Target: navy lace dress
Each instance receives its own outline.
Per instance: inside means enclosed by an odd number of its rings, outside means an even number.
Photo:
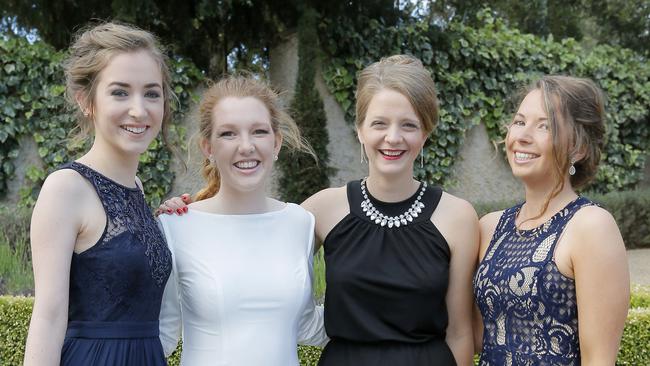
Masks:
[[[578,332],[578,315],[574,280],[563,275],[555,264],[554,255],[556,245],[567,223],[580,208],[594,203],[583,197],[578,197],[545,223],[531,230],[517,230],[514,223],[522,204],[505,210],[498,223],[485,256],[479,265],[474,280],[475,297],[483,318],[484,327],[480,366],[508,366],[512,365],[539,366],[546,365],[553,366],[580,365],[580,354]]]
[[[360,206],[363,200],[360,181],[352,181],[346,186],[350,211],[330,232],[324,240],[324,256],[326,264],[325,329],[331,340],[324,349],[319,362],[319,366],[456,366],[453,354],[445,341],[448,315],[445,301],[449,276],[450,249],[445,239],[430,219],[443,193],[439,187],[420,188],[413,196],[401,202],[390,203],[382,202],[368,194],[369,200],[380,212],[391,217],[404,213],[416,200],[421,191],[422,212],[404,226],[380,225],[371,220]]]
[[[139,188],[129,188],[117,183],[84,165],[74,162],[62,166],[63,169],[73,169],[88,180],[94,187],[106,213],[106,227],[99,241],[92,247],[72,257],[70,276],[68,326],[61,356],[61,365],[161,366],[167,365],[159,338],[158,319],[163,291],[171,269],[171,254]]]

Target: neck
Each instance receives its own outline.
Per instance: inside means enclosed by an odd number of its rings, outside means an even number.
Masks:
[[[222,186],[218,193],[212,199],[211,208],[214,213],[229,214],[238,215],[263,213],[275,210],[272,199],[268,198],[263,190],[259,189],[247,192],[243,192],[235,190],[222,184]]]
[[[419,182],[413,178],[411,174],[406,174],[392,175],[388,176],[384,174],[374,174],[371,172],[366,181],[366,186],[371,195],[377,199],[384,202],[397,202],[402,201],[413,195],[418,188]]]
[[[77,161],[88,166],[124,186],[131,187],[135,187],[135,179],[137,172],[139,160],[139,155],[129,154],[122,154],[112,149],[103,149],[97,144],[93,144],[90,150]]]
[[[535,186],[526,184],[525,189],[525,203],[520,215],[527,219],[537,216],[542,212],[545,204],[553,190],[553,185],[541,185]],[[548,201],[548,206],[540,218],[542,220],[558,211],[567,204],[575,199],[577,195],[573,189],[568,178],[567,178],[561,191],[554,197]]]

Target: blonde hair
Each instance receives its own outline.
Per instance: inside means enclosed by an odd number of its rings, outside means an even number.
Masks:
[[[358,81],[356,95],[356,128],[360,127],[365,119],[370,102],[376,93],[385,88],[393,90],[402,94],[408,99],[420,121],[426,135],[432,132],[437,125],[438,117],[438,100],[436,94],[435,85],[430,72],[426,70],[420,60],[408,55],[393,55],[372,64],[363,69],[358,75]]]
[[[283,144],[294,150],[298,150],[309,154],[316,159],[315,153],[306,140],[302,137],[299,129],[295,122],[284,109],[278,94],[266,82],[256,79],[251,75],[239,74],[226,77],[213,84],[203,95],[199,108],[199,132],[201,139],[209,141],[212,135],[214,120],[214,107],[223,99],[229,97],[236,97],[240,98],[249,97],[255,98],[262,102],[269,111],[271,121],[271,127],[274,133],[283,137]],[[220,175],[218,169],[206,158],[203,165],[202,173],[208,184],[195,195],[195,202],[212,197],[220,190]]]
[[[551,199],[558,195],[564,187],[564,183],[573,157],[579,154],[585,155],[579,160],[574,162],[576,173],[570,177],[571,186],[575,188],[582,188],[589,184],[596,175],[600,161],[601,152],[604,147],[606,130],[604,105],[605,97],[601,89],[590,79],[558,75],[545,75],[520,92],[519,105],[527,95],[534,90],[540,90],[542,95],[543,103],[549,123],[552,139],[552,154],[554,162],[554,173],[558,179],[543,207],[541,213],[532,219],[540,218],[547,209]]]
[[[167,59],[155,36],[151,33],[131,25],[112,22],[107,22],[82,28],[75,36],[69,50],[69,56],[64,62],[64,67],[66,83],[66,97],[69,104],[77,111],[78,131],[72,139],[80,141],[85,139],[93,131],[92,115],[88,116],[83,113],[86,109],[94,110],[94,102],[99,74],[117,54],[135,52],[143,50],[149,53],[159,66],[162,77],[162,86],[164,97],[164,109],[162,129],[163,139],[166,140],[166,126],[171,118],[172,102],[176,99],[171,87],[171,76],[167,63]],[[77,100],[80,95],[84,105],[79,106]]]

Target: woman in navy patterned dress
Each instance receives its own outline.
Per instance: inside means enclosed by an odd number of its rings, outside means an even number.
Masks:
[[[171,90],[169,73],[164,58],[153,35],[130,26],[106,22],[80,33],[71,47],[70,55],[65,65],[68,95],[73,105],[79,107],[81,130],[94,129],[94,139],[91,149],[75,162],[66,164],[46,178],[33,212],[31,227],[31,239],[35,284],[35,302],[26,346],[25,365],[130,365],[159,366],[167,365],[158,335],[158,319],[163,291],[171,269],[170,253],[144,199],[142,187],[136,175],[140,155],[146,150],[170,115]]]
[[[513,173],[525,186],[525,202],[505,210],[488,214],[480,220],[481,232],[480,262],[474,281],[475,294],[478,307],[476,314],[476,344],[482,344],[480,365],[611,365],[615,362],[627,312],[629,296],[629,278],[624,245],[616,223],[608,212],[574,191],[589,183],[596,173],[605,132],[602,91],[590,80],[563,76],[544,76],[524,92],[519,108],[509,127],[505,142],[508,159]]]

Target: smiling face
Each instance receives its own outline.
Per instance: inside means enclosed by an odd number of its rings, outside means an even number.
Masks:
[[[544,107],[542,92],[536,88],[525,96],[508,130],[506,141],[507,156],[513,175],[529,184],[548,184],[550,188],[557,183],[557,176],[554,159],[553,138],[547,113]]]
[[[426,136],[421,123],[413,107],[404,95],[396,91],[384,88],[377,92],[370,101],[365,118],[359,127],[357,131],[360,142],[364,144],[365,152],[368,157],[370,174],[376,174],[393,175],[406,174],[410,176],[413,174],[413,163],[424,144]]]
[[[103,148],[112,149],[121,154],[142,154],[160,131],[164,113],[164,102],[162,74],[158,64],[147,51],[116,54],[98,76],[97,84],[92,111],[87,111],[93,119],[95,131],[95,144],[99,144]]]
[[[201,146],[205,156],[211,160],[218,170],[221,178],[221,189],[248,192],[256,190],[265,191],[265,185],[272,170],[274,158],[279,152],[282,140],[280,135],[272,131],[271,118],[268,108],[259,99],[252,97],[224,97],[214,107],[212,113],[212,133],[209,141],[203,140]]]

